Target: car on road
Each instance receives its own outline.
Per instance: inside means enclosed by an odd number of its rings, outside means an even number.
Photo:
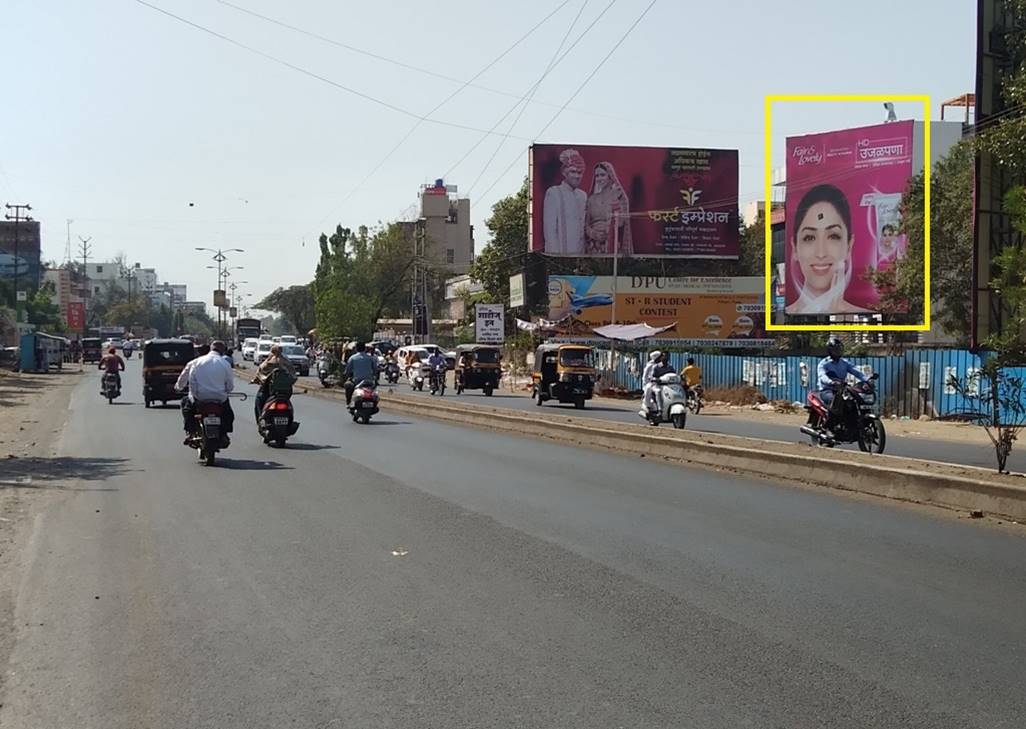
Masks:
[[[310,371],[310,361],[301,346],[294,344],[282,344],[282,354],[295,366],[297,373],[301,376],[308,376]]]
[[[259,340],[255,338],[246,338],[242,348],[242,359],[251,361],[254,359]]]
[[[294,345],[298,344],[296,336],[290,335],[284,335],[279,338],[279,343],[283,345]]]
[[[258,344],[254,356],[254,363],[258,366],[269,356],[272,345],[272,341],[262,340]]]

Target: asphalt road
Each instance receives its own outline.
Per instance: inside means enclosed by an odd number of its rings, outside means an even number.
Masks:
[[[0,709],[0,725],[8,729],[188,727],[703,727],[893,727],[1019,729],[1026,711],[1021,672],[1026,658],[1026,536],[1015,527],[990,526],[925,509],[771,484],[383,413],[370,426],[354,425],[336,403],[297,396],[301,430],[286,450],[264,447],[251,429],[249,403],[237,403],[237,433],[216,467],[205,469],[183,445],[178,411],[142,408],[136,368],[130,362],[124,399],[111,407],[100,400],[94,376],[73,397],[59,462],[70,492],[35,522],[15,611],[17,636]],[[33,471],[33,485],[51,488],[53,463]]]
[[[991,469],[996,468],[994,449],[988,444],[968,443],[949,440],[930,440],[923,438],[902,437],[888,434],[885,453],[891,455],[968,465]],[[797,427],[759,422],[717,413],[693,415],[689,413],[686,429],[789,442],[809,442],[809,438],[799,432]],[[465,398],[468,403],[510,408],[522,411],[534,411],[538,409],[532,399],[523,395],[496,391],[489,399],[480,391],[468,391],[458,397],[450,386],[444,398],[457,401]],[[645,422],[636,414],[641,404],[634,402],[620,406],[606,402],[589,402],[583,414],[588,417],[637,424]],[[1009,469],[1026,473],[1026,448],[1015,449],[1009,460]],[[574,406],[548,402],[541,407],[544,412],[559,411],[574,412]],[[402,379],[395,387],[397,393],[430,397],[430,393],[413,391]],[[839,447],[857,450],[856,444]]]

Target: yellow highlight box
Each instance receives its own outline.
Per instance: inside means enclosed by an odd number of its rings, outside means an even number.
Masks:
[[[765,248],[765,330],[770,331],[860,331],[876,332],[887,331],[928,331],[930,327],[930,225],[930,149],[931,139],[930,116],[930,97],[926,95],[906,95],[853,94],[849,95],[765,95],[765,199],[766,203]],[[772,203],[772,105],[776,103],[797,102],[889,102],[922,102],[924,118],[924,256],[924,322],[916,325],[831,323],[827,324],[773,324],[772,257],[772,231],[770,223]]]

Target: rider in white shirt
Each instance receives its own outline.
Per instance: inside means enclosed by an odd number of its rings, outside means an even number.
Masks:
[[[212,343],[208,354],[201,356],[190,361],[180,375],[175,387],[179,390],[183,390],[187,383],[189,390],[188,395],[182,399],[182,409],[185,431],[191,435],[195,429],[195,402],[219,402],[223,405],[222,417],[225,427],[225,432],[231,433],[234,417],[229,400],[229,394],[234,390],[234,378],[232,370],[224,356],[226,349],[224,342],[218,340]]]

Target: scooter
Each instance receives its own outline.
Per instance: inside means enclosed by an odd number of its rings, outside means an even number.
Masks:
[[[385,377],[388,384],[397,384],[400,376],[400,369],[397,363],[393,361],[389,361],[385,364],[384,371]]]
[[[331,372],[331,365],[330,361],[327,357],[323,356],[317,359],[316,365],[319,379],[323,387],[327,388],[337,383],[337,379]]]
[[[278,448],[284,448],[288,437],[294,435],[298,430],[301,423],[294,421],[294,410],[290,397],[283,395],[270,395],[264,404],[257,420],[258,433],[268,445],[273,442]]]
[[[120,396],[121,393],[118,384],[118,378],[116,373],[111,372],[107,372],[103,375],[101,387],[101,395],[107,399],[109,404],[112,404],[114,399]]]
[[[679,375],[671,372],[660,376],[657,381],[656,408],[642,408],[638,414],[653,426],[668,422],[673,424],[675,429],[682,429],[686,426],[687,404],[687,397]]]
[[[430,370],[426,364],[417,364],[410,369],[408,377],[412,389],[416,391],[423,391],[425,380],[429,377]]]
[[[354,422],[362,422],[368,424],[372,416],[379,412],[379,398],[374,381],[368,380],[363,380],[355,386],[348,410],[352,416]]]

